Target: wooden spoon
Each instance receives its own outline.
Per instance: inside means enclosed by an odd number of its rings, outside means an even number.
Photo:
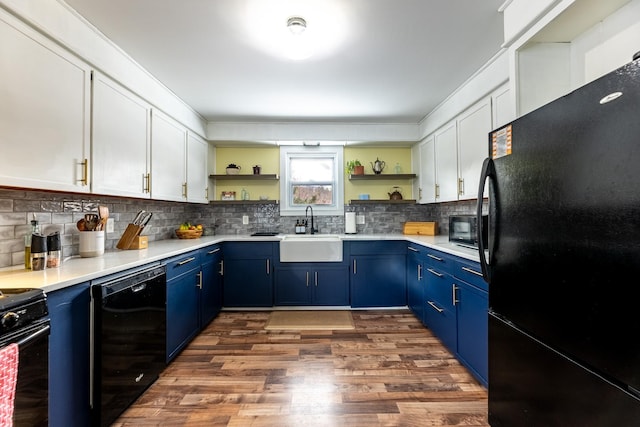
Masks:
[[[109,216],[109,210],[107,206],[100,206],[98,207],[99,217],[99,219],[100,217],[98,229],[100,230],[104,230],[106,228],[106,224]]]

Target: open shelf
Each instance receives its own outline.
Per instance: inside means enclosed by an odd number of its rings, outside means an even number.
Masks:
[[[351,199],[349,203],[352,204],[415,204],[417,200],[413,199],[392,200],[388,199],[371,199],[367,200],[355,199]]]
[[[279,200],[210,200],[209,204],[219,205],[226,204],[224,205],[237,204],[249,205],[266,204],[279,204]]]
[[[393,180],[408,179],[412,179],[416,178],[416,174],[369,174],[357,175],[351,174],[349,176],[349,180]]]
[[[218,180],[278,180],[279,178],[277,174],[240,174],[236,175],[218,174],[209,175],[210,178]]]

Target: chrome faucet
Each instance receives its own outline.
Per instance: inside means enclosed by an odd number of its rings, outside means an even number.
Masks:
[[[314,218],[312,206],[308,205],[305,210],[305,218],[309,217],[308,216],[308,211],[311,210],[311,223],[310,234],[315,234],[317,230],[315,229],[314,224]]]

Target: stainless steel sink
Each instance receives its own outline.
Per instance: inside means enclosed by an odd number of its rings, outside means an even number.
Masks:
[[[292,234],[283,236],[280,242],[280,262],[341,262],[343,258],[343,244],[340,236],[327,234],[301,235]]]

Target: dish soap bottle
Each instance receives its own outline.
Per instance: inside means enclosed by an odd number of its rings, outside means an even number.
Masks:
[[[31,269],[31,249],[32,235],[35,234],[40,233],[40,228],[37,220],[36,219],[35,214],[33,214],[33,218],[31,221],[31,229],[25,236],[25,242],[24,261],[26,269]]]

